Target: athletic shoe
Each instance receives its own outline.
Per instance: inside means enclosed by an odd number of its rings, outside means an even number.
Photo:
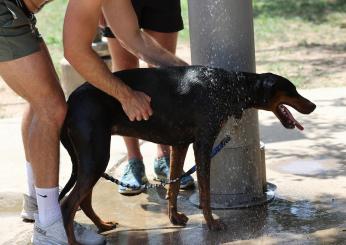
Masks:
[[[37,201],[36,199],[26,194],[23,194],[23,207],[20,215],[23,220],[25,221],[34,222],[35,220],[34,216],[38,214],[38,210]]]
[[[129,160],[128,164],[125,168],[123,175],[120,180],[122,182],[125,184],[128,184],[132,186],[141,186],[149,182],[148,181],[148,180],[145,173],[145,167],[143,161],[139,159],[133,159]],[[137,189],[133,189],[125,187],[119,185],[119,190],[118,188],[119,193],[126,195],[131,195],[138,194],[144,191],[144,188]]]
[[[167,181],[167,179],[169,175],[169,167],[170,161],[169,157],[159,157],[161,158],[156,158],[154,161],[154,171],[157,176],[156,180],[161,181]],[[183,177],[180,181],[180,189],[190,189],[194,187],[194,180],[192,176],[191,175]],[[186,173],[184,172],[184,170],[182,174]]]
[[[67,245],[68,243],[67,236],[63,224],[62,218],[58,220],[52,224],[48,226],[44,227],[39,223],[38,217],[35,217],[34,233],[33,234],[32,241],[34,245]],[[74,229],[74,233],[77,241],[78,242],[84,245],[96,245],[105,244],[106,241],[104,236],[98,234],[94,231],[85,227],[75,221],[73,225]]]

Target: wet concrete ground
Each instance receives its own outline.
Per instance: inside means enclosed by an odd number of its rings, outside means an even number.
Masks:
[[[106,233],[108,244],[307,244],[346,244],[346,99],[346,88],[303,90],[302,94],[317,104],[317,110],[309,116],[295,114],[297,119],[305,126],[305,131],[301,132],[284,129],[279,122],[270,112],[260,112],[261,139],[266,145],[267,180],[277,186],[275,200],[267,205],[247,209],[227,210],[218,210],[213,213],[222,219],[228,226],[227,230],[220,232],[212,232],[208,231],[200,210],[193,206],[188,199],[194,191],[181,192],[178,201],[180,210],[190,218],[185,228],[171,225],[167,216],[167,202],[164,198],[165,190],[150,190],[138,196],[129,197],[120,195],[113,184],[104,180],[99,181],[94,190],[93,204],[97,212],[106,220],[118,221],[119,225],[117,229]],[[25,186],[22,150],[20,144],[19,119],[0,120],[0,138],[1,142],[0,157],[1,161],[0,170],[1,174],[0,185],[0,244],[29,244],[32,229],[32,224],[22,222],[19,217],[21,206],[21,194]],[[124,166],[125,149],[120,137],[113,137],[112,142],[112,156],[108,171],[118,178]],[[147,142],[142,142],[142,150],[149,179],[153,177],[152,162],[155,156],[156,146]],[[63,150],[62,155],[61,180],[62,184],[68,178],[70,169],[67,155]],[[191,167],[194,161],[191,149],[186,160],[185,170]],[[91,224],[82,212],[78,212],[76,219],[83,223]]]

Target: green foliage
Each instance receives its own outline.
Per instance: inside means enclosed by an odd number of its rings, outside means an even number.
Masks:
[[[64,16],[68,0],[55,0],[45,6],[43,10],[36,15],[37,21],[37,26],[48,47],[49,50],[52,57],[53,62],[59,75],[61,74],[61,68],[59,63],[63,56],[62,39],[62,33]]]
[[[255,17],[263,16],[270,17],[277,17],[289,19],[290,18],[300,18],[306,21],[310,21],[312,22],[319,23],[327,21],[327,16],[332,13],[346,13],[346,0],[254,0],[254,13]]]
[[[179,38],[184,41],[189,41],[189,28],[188,11],[188,4],[187,0],[181,0],[182,14],[182,15],[184,22],[184,30],[179,33]]]

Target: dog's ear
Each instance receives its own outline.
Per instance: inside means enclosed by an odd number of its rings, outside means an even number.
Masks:
[[[276,85],[275,78],[272,73],[263,73],[265,74],[261,74],[260,78],[256,80],[254,87],[256,96],[255,101],[261,105],[267,105],[275,93],[275,89]]]

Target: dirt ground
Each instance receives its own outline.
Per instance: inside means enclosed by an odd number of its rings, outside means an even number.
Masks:
[[[265,48],[257,47],[256,54],[257,68],[257,72],[273,72],[292,78],[297,78],[299,87],[304,88],[329,87],[346,86],[346,48],[345,44],[324,45],[311,43],[291,44],[289,42],[284,44],[273,45],[269,48]],[[0,118],[11,117],[20,117],[26,104],[25,101],[18,96],[2,81],[0,81],[0,95],[1,99],[0,106]],[[189,63],[191,59],[189,44],[178,44],[177,55]]]
[[[310,43],[292,44],[286,43],[286,44],[265,49],[258,49],[256,53],[257,67],[257,72],[267,72],[269,71],[280,74],[294,80],[300,88],[312,88],[331,87],[346,86],[346,44],[331,44],[331,45],[316,43]]]

